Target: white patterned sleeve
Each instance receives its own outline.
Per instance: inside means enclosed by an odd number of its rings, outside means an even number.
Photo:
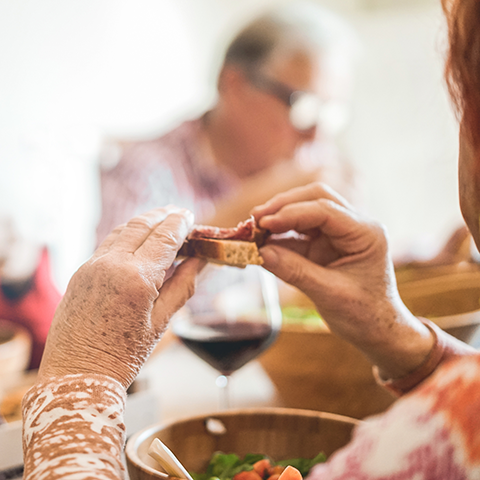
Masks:
[[[116,480],[125,478],[125,470],[122,460],[122,453],[125,440],[125,426],[123,421],[126,393],[122,385],[110,377],[98,375],[68,375],[38,384],[28,391],[23,400],[23,422],[24,480],[43,479],[77,479]]]

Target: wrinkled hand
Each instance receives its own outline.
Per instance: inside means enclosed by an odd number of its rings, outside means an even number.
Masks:
[[[427,328],[408,311],[399,297],[396,287],[393,265],[390,259],[385,230],[380,224],[365,218],[353,210],[343,198],[324,185],[316,183],[280,194],[265,204],[255,208],[252,212],[261,227],[268,229],[274,234],[283,234],[293,230],[297,235],[282,239],[272,236],[269,244],[261,249],[261,254],[264,259],[264,267],[286,282],[295,286],[309,296],[333,332],[358,347],[379,367],[381,375],[386,378],[398,378],[412,371],[423,362],[432,348],[433,340]]]
[[[39,373],[40,377],[60,376],[68,374],[84,373],[108,375],[119,381],[126,387],[130,385],[166,328],[169,319],[186,301],[193,293],[196,275],[205,263],[197,259],[188,259],[180,265],[169,279],[165,280],[167,271],[171,266],[193,223],[193,214],[186,210],[170,206],[148,212],[115,229],[105,240],[91,258],[75,273],[57,310],[49,334]]]

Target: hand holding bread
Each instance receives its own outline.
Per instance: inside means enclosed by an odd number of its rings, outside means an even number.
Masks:
[[[427,328],[409,312],[401,300],[397,290],[393,266],[390,256],[384,227],[358,213],[341,197],[324,184],[315,183],[304,187],[299,187],[278,195],[265,204],[255,208],[252,212],[260,227],[269,230],[272,234],[267,243],[260,251],[264,261],[264,267],[286,282],[294,285],[309,296],[332,331],[362,350],[387,378],[396,378],[404,375],[421,364],[431,350],[433,340]],[[296,233],[286,238],[276,237],[287,232]]]
[[[170,277],[166,279],[179,250],[193,224],[193,215],[189,211],[171,206],[156,209],[137,217],[117,228],[107,237],[94,254],[73,276],[53,320],[39,372],[39,378],[57,377],[77,373],[107,375],[119,381],[125,388],[129,386],[167,327],[170,318],[194,292],[195,277],[206,262],[198,259],[189,259],[178,266]]]

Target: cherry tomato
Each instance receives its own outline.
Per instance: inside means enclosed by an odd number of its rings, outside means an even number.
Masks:
[[[263,480],[261,476],[256,472],[253,470],[249,471],[243,471],[238,473],[234,476],[232,480]]]
[[[279,480],[303,480],[303,478],[299,470],[289,465],[285,469],[281,474],[279,477]]]
[[[271,473],[269,473],[272,466],[269,459],[262,459],[253,464],[253,467],[254,471],[258,473],[262,478],[266,478]]]

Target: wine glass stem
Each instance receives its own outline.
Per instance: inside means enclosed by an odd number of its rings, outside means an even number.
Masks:
[[[220,406],[221,410],[226,410],[230,408],[229,382],[229,376],[225,375],[219,375],[216,380],[216,384],[219,388],[220,392]]]

